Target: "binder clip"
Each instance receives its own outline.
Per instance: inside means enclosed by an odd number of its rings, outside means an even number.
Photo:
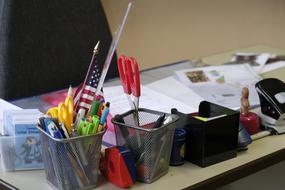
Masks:
[[[102,159],[101,157],[100,169],[101,171],[108,181],[122,188],[127,188],[131,186],[135,183],[136,179],[136,172],[134,158],[133,153],[128,149],[124,147],[118,146],[117,147],[113,147],[105,149],[105,155]]]

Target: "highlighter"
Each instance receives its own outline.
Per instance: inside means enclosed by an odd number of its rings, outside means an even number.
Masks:
[[[91,134],[95,134],[97,131],[100,121],[98,116],[96,115],[94,116],[92,116],[92,122],[94,126],[93,131],[92,129]]]

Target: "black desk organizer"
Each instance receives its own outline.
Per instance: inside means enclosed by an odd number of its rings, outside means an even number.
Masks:
[[[175,109],[172,109],[172,114],[177,114],[180,118],[179,127],[183,127],[187,130],[186,142],[185,159],[193,163],[202,167],[205,167],[225,160],[236,157],[237,151],[238,134],[239,120],[239,112],[206,101],[202,101],[199,106],[199,112],[192,114],[184,114],[179,112]],[[195,116],[210,118],[206,121],[195,118]]]

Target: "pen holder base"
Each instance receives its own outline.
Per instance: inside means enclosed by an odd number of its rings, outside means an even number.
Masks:
[[[164,124],[163,120],[159,126],[157,122],[163,113],[161,112],[145,109],[139,109],[137,113],[133,110],[127,112],[120,115],[116,115],[112,120],[115,128],[117,145],[126,147],[130,149],[134,154],[138,180],[146,183],[150,183],[154,181],[160,177],[168,172],[171,151],[173,140],[174,130],[176,126],[177,121],[179,117],[176,115],[170,114],[166,114],[165,121],[169,118],[172,118],[168,122]]]
[[[53,187],[57,189],[63,190],[74,189],[85,189],[92,188],[96,187],[99,168],[100,152],[101,151],[102,137],[105,131],[90,135],[74,137],[65,139],[56,139],[52,137],[48,134],[40,127],[38,127],[40,133],[40,137],[42,145],[43,157],[45,168],[46,178],[49,184]]]

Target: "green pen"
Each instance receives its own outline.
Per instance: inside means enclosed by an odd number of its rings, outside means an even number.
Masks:
[[[82,133],[83,135],[87,135],[91,134],[91,130],[92,132],[94,127],[93,123],[86,120],[85,119],[84,129],[83,127]]]
[[[94,116],[97,115],[100,104],[100,101],[96,100],[94,101],[93,101],[90,111],[90,116]]]
[[[95,134],[97,131],[100,121],[99,116],[95,115],[93,116],[92,117],[92,122],[94,126],[92,133],[93,134]]]
[[[78,126],[77,131],[78,134],[81,135],[86,135],[87,130],[87,126],[89,122],[85,119],[81,119]]]
[[[85,120],[81,119],[80,118],[79,123],[77,127],[77,133],[78,135],[82,135],[82,129],[84,125],[84,121]]]

